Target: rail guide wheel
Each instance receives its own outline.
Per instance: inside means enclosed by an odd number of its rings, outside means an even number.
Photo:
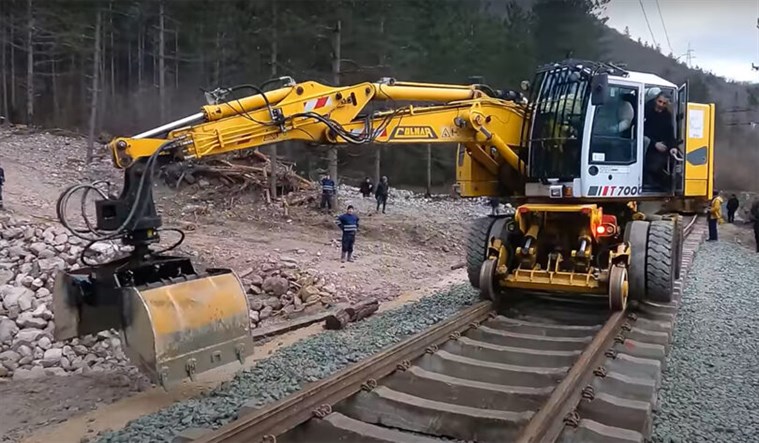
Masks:
[[[619,265],[613,265],[609,274],[609,304],[610,310],[614,312],[618,311],[622,311],[626,309],[628,296],[628,277],[626,267]]]
[[[480,298],[485,300],[496,301],[497,294],[496,271],[498,264],[498,260],[495,258],[491,258],[484,261],[480,269],[479,282]]]

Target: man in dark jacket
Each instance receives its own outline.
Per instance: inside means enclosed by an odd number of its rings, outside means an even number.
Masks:
[[[2,189],[4,185],[5,180],[4,171],[2,167],[0,167],[0,209],[3,209]]]
[[[669,176],[666,171],[672,150],[676,149],[675,134],[672,114],[669,109],[670,97],[666,92],[660,92],[655,98],[646,103],[644,114],[645,118],[644,127],[645,158],[644,181],[647,185],[653,185],[664,190],[669,190],[670,186],[668,180]]]
[[[755,239],[756,250],[759,254],[759,199],[756,199],[752,204],[749,214],[749,217],[753,225]]]
[[[728,200],[726,206],[727,210],[728,222],[730,223],[734,223],[734,219],[736,211],[739,207],[739,201],[736,195],[732,194]]]
[[[374,187],[372,182],[370,178],[366,177],[364,183],[363,181],[360,187],[360,192],[364,198],[370,196],[372,192]]]
[[[348,206],[346,213],[338,217],[337,221],[337,225],[341,228],[342,232],[341,247],[342,245],[341,262],[345,262],[346,257],[349,262],[353,261],[352,256],[355,239],[359,224],[359,217],[353,214],[353,206]]]
[[[332,208],[332,198],[334,194],[335,190],[335,184],[328,173],[321,181],[322,191],[322,196],[320,206],[323,210],[326,207],[331,210]]]
[[[384,214],[389,191],[389,186],[387,177],[383,176],[380,182],[377,186],[375,192],[375,196],[377,201],[377,205],[376,212],[379,212],[380,206],[382,206],[382,213]]]

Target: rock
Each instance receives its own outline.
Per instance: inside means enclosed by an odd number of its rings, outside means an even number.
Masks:
[[[11,362],[16,363],[21,359],[21,355],[17,352],[12,350],[7,350],[9,351],[0,352],[0,362],[6,363],[7,362]]]
[[[52,347],[52,343],[49,337],[44,336],[39,339],[39,340],[37,344],[41,349],[46,350],[50,349]]]
[[[307,303],[317,302],[320,301],[321,298],[318,294],[314,294],[305,299],[304,302]]]
[[[68,235],[66,234],[58,234],[54,239],[54,244],[59,245],[63,245],[67,243],[68,241]]]
[[[263,282],[262,287],[264,291],[269,292],[278,297],[286,293],[289,287],[289,283],[287,279],[280,277],[267,277]]]
[[[23,247],[19,246],[13,246],[7,249],[10,256],[14,258],[23,257],[27,254],[27,252]]]
[[[25,328],[29,328],[44,329],[47,325],[48,321],[34,316],[32,312],[22,312],[16,320],[16,322],[20,327]]]
[[[0,284],[4,284],[8,283],[8,281],[14,278],[14,274],[11,270],[3,269],[1,270],[0,271]]]
[[[273,308],[270,306],[265,306],[260,312],[259,316],[260,320],[263,320],[270,317],[273,312]]]
[[[262,289],[258,286],[252,284],[249,286],[249,290],[248,292],[255,295],[258,295],[262,293]]]
[[[299,296],[301,300],[306,301],[310,298],[314,296],[318,296],[319,292],[319,289],[314,286],[304,286],[299,292]]]
[[[16,351],[23,357],[30,357],[30,359],[33,355],[33,352],[31,347],[26,345],[22,345],[17,347]]]
[[[37,329],[30,328],[32,329],[23,329],[18,332],[14,340],[14,344],[19,344],[32,345],[46,334],[41,330]]]
[[[265,307],[270,307],[274,310],[279,310],[282,306],[282,304],[279,298],[280,297],[271,296],[273,297],[268,297],[264,299],[263,303]]]
[[[28,288],[20,287],[10,287],[10,289],[7,289],[3,295],[3,305],[8,309],[13,307],[18,306],[20,298],[25,294],[31,292]]]
[[[48,321],[53,319],[53,315],[52,312],[47,309],[47,306],[44,302],[36,307],[32,313],[33,317],[38,317]]]
[[[6,317],[2,317],[0,320],[0,343],[10,343],[13,338],[19,330],[16,324],[16,322]]]
[[[29,247],[30,251],[34,253],[35,255],[39,256],[41,252],[46,250],[48,249],[47,245],[43,242],[34,242],[36,243],[32,243]]]
[[[263,298],[260,296],[255,296],[257,297],[253,297],[249,298],[249,306],[251,310],[253,310],[260,311],[264,306]]]
[[[31,290],[27,290],[19,297],[18,302],[18,306],[21,311],[28,311],[32,309],[32,302],[34,299],[34,294]]]
[[[37,290],[43,287],[44,287],[45,284],[43,280],[39,278],[35,278],[31,283],[31,287],[33,290]]]
[[[50,290],[44,287],[39,289],[36,292],[36,297],[39,298],[44,298],[50,295],[52,295],[51,294]]]
[[[252,274],[247,276],[253,286],[254,285],[261,287],[262,286],[264,281],[262,277],[260,275],[256,274]]]
[[[59,364],[63,356],[62,349],[56,348],[52,348],[45,351],[43,356],[42,363],[43,367],[49,367],[54,366]]]
[[[43,368],[39,367],[34,367],[28,370],[24,368],[14,371],[13,380],[25,380],[36,379],[46,377],[47,374]]]
[[[49,367],[44,370],[47,375],[56,376],[67,376],[68,374],[65,369],[58,367]]]
[[[249,317],[252,323],[258,323],[260,320],[260,316],[258,311],[254,310],[250,310],[249,313]]]
[[[284,307],[288,306],[293,304],[293,298],[298,298],[288,294],[285,294],[279,298],[281,305]]]
[[[323,286],[323,290],[331,294],[334,294],[338,291],[333,283],[328,283]]]
[[[78,355],[85,355],[88,353],[88,349],[85,346],[81,345],[74,345],[73,347],[73,351]]]
[[[51,257],[53,258],[42,259],[38,261],[39,268],[43,272],[51,273],[58,270],[64,270],[66,265],[64,261],[60,258],[56,257]]]
[[[282,262],[289,263],[297,264],[298,261],[295,258],[287,256],[280,256],[279,260]]]

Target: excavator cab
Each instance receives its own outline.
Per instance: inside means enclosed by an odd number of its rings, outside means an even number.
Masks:
[[[653,74],[627,71],[610,64],[571,60],[542,67],[537,74],[531,99],[533,114],[524,122],[523,137],[529,149],[529,169],[525,191],[526,197],[545,197],[553,199],[614,199],[659,200],[663,198],[708,197],[711,193],[709,178],[713,147],[714,106],[688,103],[687,84],[680,87]]]

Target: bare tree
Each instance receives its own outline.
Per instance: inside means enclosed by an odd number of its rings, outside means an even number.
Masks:
[[[341,21],[338,20],[333,32],[333,49],[332,69],[334,86],[340,86],[341,56]],[[333,146],[328,149],[328,167],[329,173],[333,180],[338,184],[338,155],[337,148]]]
[[[160,0],[159,5],[159,56],[158,60],[159,90],[159,101],[160,117],[161,121],[166,121],[166,83],[165,72],[166,68],[165,63],[165,0]]]
[[[27,99],[27,124],[31,126],[34,114],[34,60],[33,37],[34,25],[33,4],[33,0],[27,0],[27,38],[26,42],[27,58],[27,77],[26,81]]]
[[[0,48],[2,52],[1,63],[2,75],[2,91],[3,99],[2,108],[5,119],[3,123],[7,124],[10,123],[8,88],[8,83],[7,85],[8,78],[6,57],[8,42],[8,33],[12,23],[8,22],[7,26],[2,28],[0,32],[2,32],[2,44]]]
[[[274,78],[277,74],[277,61],[278,53],[277,40],[278,36],[277,32],[278,20],[277,1],[273,1],[272,4],[271,53],[270,61],[271,65],[271,77]],[[270,158],[271,172],[269,178],[270,197],[274,199],[277,195],[277,159],[278,155],[277,148],[277,143],[271,145],[270,150]]]
[[[100,78],[101,44],[102,13],[99,7],[96,13],[95,40],[94,47],[92,84],[91,97],[91,106],[89,124],[88,140],[86,161],[88,164],[92,161],[94,153],[94,141],[95,127],[97,122],[98,100],[98,91]]]

